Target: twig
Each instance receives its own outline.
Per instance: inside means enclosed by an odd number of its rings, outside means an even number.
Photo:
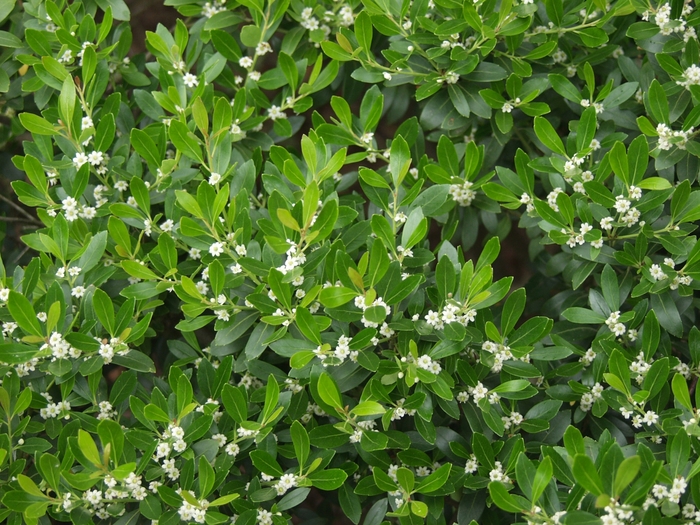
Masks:
[[[0,222],[14,222],[30,224],[35,225],[43,225],[42,223],[34,219],[29,219],[17,217],[8,217],[0,216]]]
[[[13,260],[11,264],[17,264],[21,259],[30,249],[29,245],[28,247],[27,245],[22,252]]]
[[[0,199],[8,204],[26,217],[32,220],[37,220],[32,215],[20,206],[18,205],[10,199],[9,199],[1,193],[0,194]]]

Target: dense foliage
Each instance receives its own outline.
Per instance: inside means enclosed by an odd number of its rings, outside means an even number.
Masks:
[[[146,32],[146,50],[133,49],[129,10],[123,0],[0,0],[0,137],[22,177],[11,184],[17,201],[3,226],[19,224],[31,259],[0,264],[0,519],[10,524],[189,523],[259,525],[330,522],[343,515],[355,524],[670,524],[700,522],[700,394],[696,386],[700,370],[699,289],[700,151],[700,48],[696,32],[700,17],[691,1],[574,0],[320,0],[166,0],[181,16],[173,27]]]

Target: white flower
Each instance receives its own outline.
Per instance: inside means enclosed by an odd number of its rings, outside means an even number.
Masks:
[[[612,217],[604,217],[604,218],[600,220],[600,225],[601,229],[608,231],[612,230],[612,224],[614,220]]]
[[[209,181],[208,179],[209,184],[214,185],[218,184],[222,178],[220,174],[215,172],[210,173]]]
[[[659,417],[655,412],[651,411],[647,411],[642,418],[642,422],[650,426],[659,422]]]
[[[660,265],[656,264],[653,264],[650,269],[650,271],[652,278],[656,281],[660,281],[666,279],[668,277],[663,270]]]
[[[268,109],[268,115],[270,119],[274,121],[278,119],[286,119],[286,114],[282,111],[280,107],[273,105]]]
[[[191,88],[196,87],[198,86],[199,82],[199,81],[196,76],[190,73],[186,73],[183,77],[183,81],[187,87]]]
[[[217,257],[224,253],[224,244],[220,242],[214,242],[209,248],[209,252],[212,256]]]
[[[452,71],[445,73],[445,82],[448,84],[454,84],[458,82],[460,77],[461,76],[457,73]]]
[[[94,151],[90,153],[89,153],[87,158],[89,163],[94,166],[98,166],[99,165],[103,162],[104,158],[104,154],[100,151]]]
[[[272,52],[272,48],[268,42],[260,42],[256,47],[256,55],[260,55],[261,56],[266,54],[270,52]]]
[[[252,58],[245,56],[240,59],[239,60],[239,65],[244,68],[248,69],[253,66],[253,62]]]
[[[73,159],[73,163],[77,169],[81,168],[84,164],[88,162],[88,157],[85,153],[81,152],[77,152]]]
[[[82,298],[87,290],[82,286],[77,286],[73,288],[72,287],[71,294],[72,296],[78,298]]]

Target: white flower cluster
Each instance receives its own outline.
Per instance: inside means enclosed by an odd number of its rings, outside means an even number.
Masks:
[[[443,370],[438,360],[433,360],[428,354],[418,357],[415,361],[416,366],[422,369],[437,375]],[[410,354],[407,358],[401,358],[402,362],[406,359],[406,362],[412,362],[413,358]]]
[[[677,476],[673,481],[670,488],[665,485],[659,484],[655,484],[652,489],[652,494],[656,501],[654,502],[649,502],[649,504],[659,504],[666,500],[676,504],[678,504],[681,498],[685,492],[687,487],[687,480],[681,476]]]
[[[586,367],[590,365],[594,360],[595,359],[597,354],[596,353],[592,348],[589,348],[585,353],[584,355],[579,358],[579,362],[583,363]]]
[[[580,157],[575,154],[571,159],[566,161],[564,167],[565,172],[564,175],[565,181],[571,183],[572,181],[572,177],[580,172],[579,166],[585,162],[585,157]]]
[[[301,20],[300,25],[304,28],[311,31],[318,29],[320,26],[319,20],[313,15],[313,8],[307,7],[302,10],[301,16]]]
[[[94,218],[96,215],[96,210],[94,207],[82,205],[77,202],[77,200],[72,197],[67,197],[62,200],[62,208],[65,218],[68,222],[72,222],[78,219],[79,217],[88,220]]]
[[[112,404],[108,401],[101,401],[98,405],[100,412],[96,417],[98,420],[111,419],[117,417],[118,413],[114,408]]]
[[[472,474],[476,472],[477,472],[479,465],[476,456],[472,454],[465,464],[465,469],[464,469],[466,474]]]
[[[206,2],[202,9],[202,16],[207,18],[211,18],[217,13],[226,11],[226,8],[223,2],[220,2],[219,0],[215,0],[212,2]]]
[[[532,198],[531,197],[528,193],[523,193],[520,198],[521,203],[526,205],[526,211],[529,213],[534,211],[535,209]]]
[[[361,421],[357,422],[357,427],[350,436],[349,440],[352,443],[360,443],[361,439],[364,432],[379,432],[376,428],[376,423],[373,419],[368,421]]]
[[[675,131],[665,124],[661,123],[657,125],[656,130],[659,136],[657,146],[661,150],[670,150],[674,144],[680,149],[685,149],[687,143],[694,131],[694,127],[686,130]]]
[[[696,38],[696,33],[693,27],[688,28],[686,20],[682,17],[691,15],[694,9],[690,3],[685,3],[680,19],[672,19],[671,16],[672,9],[670,3],[666,3],[659,7],[654,14],[654,22],[659,28],[662,35],[668,36],[674,33],[683,33],[683,38],[686,43],[692,38]],[[643,20],[649,21],[649,10],[643,14]]]
[[[339,338],[337,345],[334,351],[333,355],[342,362],[347,358],[349,358],[355,362],[358,356],[358,351],[350,351],[349,345],[352,339],[342,334]],[[381,328],[388,328],[385,322]]]
[[[505,430],[508,430],[512,427],[516,427],[523,422],[524,418],[519,412],[514,411],[508,416],[504,416],[501,418],[504,424]]]
[[[249,373],[250,372],[246,372],[242,377],[237,386],[243,386],[247,389],[255,389],[260,388],[264,385],[262,381]]]
[[[653,411],[650,410],[645,412],[644,416],[637,414],[632,417],[632,424],[634,428],[642,428],[643,425],[651,426],[659,422],[659,416]],[[630,412],[626,412],[622,415],[627,419]]]
[[[298,380],[290,378],[286,378],[284,383],[285,389],[292,392],[293,394],[302,392],[305,388],[301,385],[300,385]]]
[[[563,188],[557,187],[547,195],[547,200],[548,204],[553,211],[559,212],[559,208],[557,204],[557,198],[559,194],[564,192]]]
[[[637,354],[637,359],[630,364],[629,368],[631,373],[636,374],[636,380],[638,384],[642,383],[647,373],[651,367],[651,363],[647,362],[643,351],[640,351],[638,355]],[[628,335],[632,330],[628,331]]]
[[[428,311],[424,318],[429,325],[438,330],[442,330],[444,328],[444,324],[450,324],[456,321],[466,327],[470,322],[474,322],[477,314],[476,310],[471,309],[461,312],[460,306],[454,304],[448,303],[443,309],[436,312],[432,310]]]
[[[580,227],[580,233],[576,234],[570,234],[567,244],[570,248],[574,248],[576,246],[585,244],[584,236],[594,228],[590,224],[586,223],[582,223]],[[561,229],[562,233],[566,234],[569,233],[566,229]]]
[[[488,398],[489,404],[495,404],[500,401],[500,397],[497,393],[493,392],[489,394],[489,390],[481,382],[477,382],[477,385],[473,387],[468,387],[467,391],[462,391],[458,393],[456,397],[458,402],[465,403],[470,399],[470,394],[473,398],[473,401],[476,405],[481,399]]]
[[[635,509],[627,506],[620,505],[612,501],[604,509],[605,514],[601,515],[601,520],[604,525],[623,525],[633,519]]]
[[[297,477],[293,474],[289,473],[281,476],[278,482],[273,485],[276,491],[278,496],[281,496],[291,489],[297,486]]]
[[[83,352],[71,346],[69,342],[65,340],[61,334],[55,331],[54,331],[49,338],[49,342],[45,344],[41,347],[41,351],[49,349],[51,350],[52,357],[51,361],[55,361],[58,359],[79,358]]]
[[[509,346],[489,341],[485,341],[482,345],[482,350],[494,355],[494,363],[490,370],[493,372],[500,372],[505,361],[515,359],[514,355],[513,355]],[[530,363],[530,358],[527,354],[519,359],[522,361]]]
[[[461,184],[451,184],[449,190],[450,195],[452,195],[454,201],[463,207],[470,206],[476,196],[476,192],[470,188],[474,185],[471,181],[465,181]]]
[[[585,412],[590,411],[592,407],[596,400],[601,398],[604,387],[599,383],[595,383],[589,392],[584,393],[581,398],[580,405],[580,409]]]
[[[184,499],[181,506],[178,510],[181,520],[189,522],[194,521],[197,523],[205,523],[206,517],[206,510],[210,503],[204,499],[201,500],[197,500],[198,506],[194,506]],[[194,499],[195,497],[194,493],[190,491],[189,492]]]
[[[499,461],[495,461],[495,468],[489,472],[489,477],[491,481],[499,481],[505,483],[510,483],[511,481],[509,477],[504,472],[502,463]]]
[[[187,444],[184,440],[185,431],[181,427],[171,423],[166,431],[164,431],[162,437],[165,441],[160,443],[159,445],[168,445],[168,447],[163,446],[160,452],[157,448],[156,456],[159,458],[168,456],[170,452],[170,445],[175,452],[180,453],[184,452],[187,448]]]
[[[306,409],[305,414],[303,414],[301,418],[301,422],[305,424],[310,422],[313,415],[321,417],[326,415],[319,405],[317,405],[314,403],[308,403]]]
[[[57,418],[62,416],[66,419],[70,418],[70,414],[66,414],[71,410],[71,404],[67,401],[60,401],[56,403],[52,403],[52,397],[47,393],[40,394],[48,401],[47,407],[40,409],[40,416],[44,419]]]
[[[341,335],[334,350],[327,351],[321,346],[319,346],[315,349],[313,351],[325,367],[332,365],[340,366],[348,357],[351,361],[356,362],[359,355],[359,351],[351,351],[349,347],[351,339],[345,335]],[[382,330],[389,330],[393,335],[394,331],[390,329],[386,323],[383,323]]]
[[[406,415],[411,416],[415,415],[416,411],[415,409],[407,409],[402,406],[405,402],[405,398],[402,398],[396,401],[396,407],[391,414],[391,421],[399,420],[406,416]]]
[[[122,356],[128,354],[130,350],[127,345],[122,342],[119,338],[111,338],[108,342],[97,337],[94,339],[101,345],[97,353],[102,357],[105,364],[111,363],[115,354]]]
[[[598,114],[602,113],[605,109],[603,104],[599,102],[592,102],[588,99],[583,99],[580,101],[580,105],[585,108],[592,107],[596,110],[596,114]]]
[[[620,311],[612,312],[606,320],[605,323],[611,331],[618,337],[624,335],[627,330],[625,325],[620,322]]]
[[[384,301],[382,297],[377,297],[375,300],[368,304],[367,303],[364,296],[357,296],[354,301],[355,306],[359,308],[364,311],[371,307],[380,306],[384,308],[386,312],[386,316],[391,315],[391,307],[387,305]],[[362,322],[365,327],[378,328],[379,324],[366,319],[363,314]],[[385,330],[385,332],[388,328],[388,324]],[[393,335],[393,331],[391,331],[391,335]]]
[[[285,240],[290,246],[286,253],[287,257],[284,264],[276,269],[284,275],[302,265],[306,262],[306,255],[301,251],[299,249],[296,243],[290,239]],[[303,279],[302,281],[299,285],[303,284]]]
[[[686,87],[693,85],[700,85],[700,69],[697,65],[693,64],[686,69],[683,74],[683,81],[677,81],[677,84]]]

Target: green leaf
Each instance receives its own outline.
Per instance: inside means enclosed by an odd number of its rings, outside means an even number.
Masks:
[[[222,391],[222,400],[227,413],[237,424],[247,420],[248,412],[248,404],[246,399],[240,388],[225,384]]]
[[[363,401],[354,407],[350,412],[358,416],[362,416],[381,415],[386,412],[385,408],[380,404],[374,401]]]
[[[640,470],[641,464],[641,458],[636,455],[627,458],[620,463],[614,478],[612,498],[619,497],[622,493],[632,482]]]
[[[650,85],[647,94],[647,98],[648,108],[651,115],[658,123],[670,124],[669,109],[668,100],[664,89],[658,81],[655,78]]]
[[[606,321],[606,317],[593,311],[592,310],[578,307],[572,307],[567,309],[562,313],[562,317],[574,323],[581,324],[602,324]]]
[[[550,150],[561,155],[566,156],[566,152],[561,139],[549,121],[543,117],[535,117],[534,122],[534,129],[538,139]]]
[[[669,291],[658,294],[650,294],[651,307],[658,319],[660,325],[671,334],[677,337],[682,337],[683,331],[683,326],[681,318],[676,305]]]
[[[7,306],[11,316],[21,329],[28,334],[36,336],[43,337],[42,328],[36,316],[35,310],[29,300],[21,294],[11,290]]]
[[[149,134],[142,130],[138,129],[132,129],[131,132],[130,138],[132,146],[137,153],[151,166],[155,168],[160,166],[160,159],[157,157],[158,149]]]
[[[641,189],[654,190],[662,190],[669,189],[672,187],[668,180],[664,178],[660,177],[651,177],[646,179],[642,180],[637,184]]]
[[[78,433],[78,443],[81,451],[85,456],[93,465],[98,466],[102,465],[102,461],[96,445],[89,433],[79,428]]]
[[[204,163],[202,155],[201,148],[195,136],[189,130],[185,124],[177,120],[173,120],[169,127],[169,135],[173,145],[187,157],[200,163]]]
[[[277,461],[267,452],[260,449],[258,449],[251,452],[250,455],[253,465],[263,473],[278,478],[282,476],[284,472]]]
[[[421,494],[428,494],[436,491],[443,487],[443,486],[447,481],[451,472],[452,464],[450,463],[446,463],[437,469],[424,479],[416,486],[415,491]]]
[[[296,457],[300,468],[304,467],[309,456],[310,450],[310,442],[308,434],[306,430],[298,421],[294,421],[290,427],[290,431]]]
[[[524,288],[516,289],[506,300],[501,315],[501,333],[503,337],[507,337],[514,327],[524,310],[526,301],[526,293]]]
[[[342,412],[343,408],[340,392],[333,378],[327,372],[322,372],[318,379],[318,392],[323,402]]]
[[[357,292],[348,288],[335,286],[322,289],[319,295],[319,300],[323,306],[330,308],[336,308],[347,303],[359,295]]]
[[[504,484],[498,481],[488,483],[489,493],[494,503],[503,510],[510,513],[520,513],[530,509],[521,505],[519,503],[507,490]]]
[[[553,470],[552,462],[550,457],[545,457],[540,463],[537,469],[532,486],[532,498],[533,503],[538,501],[552,478]]]
[[[270,374],[268,377],[265,400],[261,416],[261,423],[267,423],[274,412],[277,406],[279,399],[279,386],[274,375]]]
[[[313,486],[321,490],[328,491],[336,490],[344,483],[348,476],[344,470],[336,468],[319,471],[314,472],[307,477],[311,482]]]
[[[573,469],[572,469],[575,480],[579,484],[589,492],[596,496],[599,496],[604,493],[603,485],[600,477],[592,460],[587,455],[579,453],[574,456]]]
[[[60,134],[50,122],[40,116],[29,113],[23,113],[19,115],[19,119],[22,125],[31,133],[39,135],[55,135]]]
[[[354,31],[358,42],[369,58],[371,49],[373,28],[371,19],[367,12],[363,11],[358,14],[355,20]]]
[[[114,335],[114,307],[111,299],[101,288],[96,288],[93,297],[93,307],[99,321],[108,332],[110,335]]]
[[[676,373],[673,378],[672,383],[672,390],[676,401],[684,407],[692,412],[693,408],[686,380],[683,375]]]

